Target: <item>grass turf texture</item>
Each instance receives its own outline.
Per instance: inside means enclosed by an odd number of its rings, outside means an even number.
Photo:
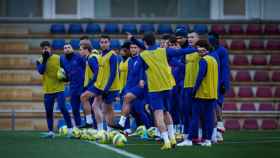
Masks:
[[[153,141],[147,141],[145,142],[135,137],[128,139],[128,143],[122,150],[147,158],[170,158],[193,157],[198,157],[209,158],[216,157],[237,158],[241,157],[252,158],[262,158],[266,156],[268,158],[280,158],[280,131],[243,131],[239,132],[227,132],[224,137],[226,141],[222,144],[213,145],[211,148],[198,146],[188,147],[182,147],[167,151],[160,151],[160,145]],[[0,158],[30,158],[34,157],[45,158],[78,158],[89,157],[104,158],[110,157],[117,158],[126,156],[121,155],[107,149],[102,148],[94,144],[79,140],[62,137],[56,137],[55,139],[49,140],[40,138],[40,132],[22,132],[0,131]]]

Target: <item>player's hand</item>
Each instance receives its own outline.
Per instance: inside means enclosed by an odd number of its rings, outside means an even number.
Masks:
[[[144,88],[145,82],[144,80],[140,80],[139,82],[139,86],[142,88]]]
[[[50,56],[50,55],[48,51],[44,51],[42,55],[43,61],[43,63],[46,63],[48,59]]]
[[[131,40],[133,36],[130,32],[126,32],[127,36],[127,40],[131,41],[129,40]]]

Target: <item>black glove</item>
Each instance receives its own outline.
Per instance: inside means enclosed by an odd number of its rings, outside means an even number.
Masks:
[[[46,63],[48,59],[50,56],[50,55],[48,51],[44,51],[42,55],[43,61],[43,63]]]
[[[224,95],[226,93],[226,89],[224,85],[221,85],[220,89],[220,93]]]

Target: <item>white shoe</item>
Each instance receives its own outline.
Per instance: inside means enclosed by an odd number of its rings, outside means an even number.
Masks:
[[[224,123],[222,122],[218,122],[217,125],[217,130],[220,132],[224,133],[226,130],[224,126]]]
[[[223,142],[223,136],[221,132],[217,132],[216,136],[217,140],[217,142]]]
[[[177,146],[192,146],[193,145],[191,140],[185,139],[187,140],[185,140],[182,142],[177,144]]]
[[[211,147],[212,145],[211,141],[209,140],[205,140],[205,141],[201,143],[201,146]]]

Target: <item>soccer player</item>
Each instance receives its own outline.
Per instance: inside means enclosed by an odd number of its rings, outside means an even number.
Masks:
[[[72,108],[72,110],[76,126],[79,127],[81,126],[80,107],[81,102],[80,97],[83,91],[84,80],[85,66],[86,66],[84,60],[80,54],[75,52],[74,51],[72,47],[68,42],[64,46],[64,53],[60,58],[60,65],[65,71],[67,77],[69,81],[70,91],[70,100]]]
[[[189,123],[190,123],[193,100],[193,98],[191,96],[194,84],[197,77],[199,66],[200,55],[199,55],[198,52],[194,53],[186,55],[185,56],[183,60],[185,64],[185,74],[184,81],[183,100],[183,107],[185,119],[184,120],[184,141],[176,145],[179,146],[184,146],[184,145],[189,142],[187,141],[189,130]],[[189,34],[188,32],[188,42],[190,47],[194,47],[197,41],[199,41],[200,38],[198,33],[194,32],[190,32]],[[196,136],[193,138],[197,138]]]
[[[59,80],[58,81],[57,75],[60,65],[60,57],[57,55],[51,53],[51,49],[50,44],[48,41],[43,41],[40,45],[42,52],[41,58],[37,60],[36,64],[37,68],[37,70],[43,77],[43,81],[44,103],[46,112],[46,116],[48,128],[49,131],[46,136],[43,137],[48,138],[54,138],[55,136],[54,132],[53,131],[53,111],[55,99],[57,99],[59,109],[63,115],[65,121],[68,128],[69,136],[70,136],[72,129],[72,125],[70,116],[65,106],[64,87],[64,82]]]
[[[198,50],[198,52],[201,57],[199,61],[199,65],[197,77],[192,92],[193,103],[192,110],[192,115],[190,131],[187,141],[186,146],[192,146],[192,140],[198,132],[199,123],[201,119],[201,123],[203,135],[202,139],[205,141],[200,144],[203,146],[211,146],[211,139],[214,126],[214,110],[216,102],[218,96],[219,64],[218,66],[219,61],[218,57],[210,54],[210,45],[207,40],[200,40],[195,43]]]
[[[224,96],[225,94],[228,90],[230,86],[230,75],[229,60],[228,53],[227,49],[220,45],[219,42],[219,36],[217,33],[211,32],[208,35],[208,40],[210,44],[211,44],[218,56],[220,61],[219,70],[220,68],[219,79],[219,93],[217,103],[218,105],[216,109],[217,121],[217,126],[218,130],[217,135],[217,140],[219,141],[223,141],[222,133],[226,130],[225,129],[222,117],[222,109],[224,100]]]
[[[155,36],[151,33],[146,33],[143,39],[146,49],[140,54],[139,63],[141,65],[140,76],[141,80],[140,80],[139,84],[142,88],[146,83],[148,87],[148,96],[150,104],[154,110],[155,122],[161,133],[162,137],[164,141],[164,145],[160,148],[163,150],[170,149],[176,145],[176,141],[174,133],[173,125],[173,121],[168,111],[169,111],[170,95],[170,91],[174,85],[175,82],[170,68],[167,62],[169,58],[176,56],[180,56],[191,53],[197,50],[193,48],[182,49],[162,48],[157,48],[155,44]]]
[[[113,121],[114,113],[113,109],[112,104],[114,100],[118,95],[120,90],[119,71],[118,64],[118,59],[117,55],[114,51],[110,49],[110,37],[106,35],[101,35],[99,43],[100,43],[101,51],[98,74],[95,82],[93,87],[93,91],[95,98],[94,97],[93,107],[98,130],[103,130],[103,117],[102,110],[104,113],[105,119],[108,125],[107,130],[110,131],[111,127],[115,126],[114,125]]]
[[[93,99],[93,92],[92,88],[98,74],[98,69],[99,69],[98,65],[98,61],[100,57],[99,54],[100,53],[96,50],[92,50],[92,49],[91,45],[87,42],[82,42],[80,46],[80,53],[84,58],[85,56],[86,64],[86,65],[84,77],[84,91],[81,96],[82,106],[83,104],[83,109],[85,114],[86,122],[84,126],[81,128],[89,128],[93,127],[93,123],[94,121],[92,115],[93,110],[91,104],[90,105],[90,100]]]

